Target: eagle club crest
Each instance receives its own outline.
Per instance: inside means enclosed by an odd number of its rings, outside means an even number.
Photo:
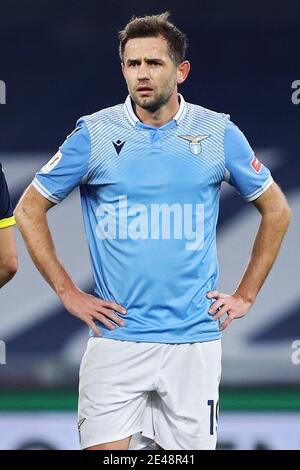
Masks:
[[[198,155],[201,153],[202,149],[201,142],[206,139],[210,137],[210,135],[198,135],[194,136],[190,135],[181,135],[177,137],[179,137],[189,142],[189,148],[192,154],[194,155]]]

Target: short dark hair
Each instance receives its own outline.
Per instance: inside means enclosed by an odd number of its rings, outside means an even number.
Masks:
[[[157,15],[149,15],[141,17],[133,17],[125,27],[124,29],[119,32],[119,37],[120,41],[119,48],[119,54],[122,63],[126,43],[131,39],[142,37],[156,37],[160,35],[164,37],[168,44],[169,52],[172,59],[175,63],[177,65],[185,60],[185,56],[187,48],[187,36],[172,23],[169,21],[170,13],[165,11],[164,13]]]

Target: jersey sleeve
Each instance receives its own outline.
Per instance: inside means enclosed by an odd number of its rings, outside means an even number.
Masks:
[[[5,176],[2,169],[2,165],[0,163],[0,229],[5,228],[11,226],[15,224],[15,219],[14,221],[12,206],[7,185],[6,181]]]
[[[60,203],[74,188],[80,184],[84,176],[87,172],[90,156],[90,139],[89,132],[85,123],[83,120],[78,120],[76,129],[66,138],[64,143],[60,146],[58,151],[40,171],[36,173],[35,177],[32,183],[35,188],[47,199],[54,203]]]
[[[228,120],[225,129],[224,142],[225,164],[225,171],[224,180],[236,188],[240,195],[247,201],[253,201],[266,191],[273,182],[271,174],[268,168],[263,165],[256,157],[253,150],[244,135],[237,126]]]

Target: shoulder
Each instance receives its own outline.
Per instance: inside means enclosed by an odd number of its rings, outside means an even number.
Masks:
[[[235,148],[240,147],[245,147],[243,146],[249,147],[249,144],[245,136],[238,126],[228,119],[226,123],[224,141],[225,145],[225,149],[229,146],[235,146]]]
[[[80,117],[77,121],[77,126],[84,122],[89,130],[98,127],[102,124],[106,124],[110,123],[111,125],[116,124],[122,119],[124,115],[123,104],[119,104],[117,105],[102,109],[91,114]]]
[[[210,121],[214,121],[219,122],[225,125],[230,118],[230,115],[226,113],[222,112],[218,112],[204,107],[203,106],[191,103],[187,103],[187,108],[190,115],[192,115],[206,119]]]

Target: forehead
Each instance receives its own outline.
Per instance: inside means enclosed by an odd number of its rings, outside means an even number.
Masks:
[[[158,36],[159,37],[154,37],[136,38],[128,40],[125,46],[124,53],[124,59],[127,60],[132,58],[136,58],[147,57],[147,58],[154,57],[164,57],[169,56],[168,44],[165,38]]]

